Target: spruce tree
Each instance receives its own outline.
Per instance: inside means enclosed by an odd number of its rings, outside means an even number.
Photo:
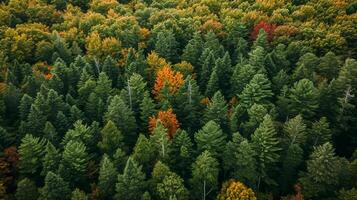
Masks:
[[[249,54],[248,64],[250,64],[257,73],[264,73],[265,75],[266,71],[265,64],[265,60],[266,52],[263,47],[258,46],[258,47],[252,50]]]
[[[183,179],[179,176],[176,174],[172,173],[164,178],[162,182],[157,185],[157,188],[158,196],[163,200],[169,199],[186,200],[188,199],[188,190],[185,188]]]
[[[100,195],[102,199],[105,199],[110,198],[114,195],[115,187],[115,183],[117,179],[117,171],[114,165],[106,154],[104,154],[100,165],[98,181],[98,186],[100,190]]]
[[[82,142],[70,140],[64,147],[64,151],[62,155],[62,159],[59,166],[59,172],[64,179],[68,181],[73,185],[82,183],[83,180],[84,182],[84,177],[86,170],[88,162],[89,157],[86,151],[86,147]]]
[[[199,65],[199,58],[202,53],[203,49],[203,41],[200,32],[195,32],[192,38],[188,43],[184,49],[182,54],[181,59],[187,61],[193,65],[193,66],[198,67]]]
[[[230,80],[233,72],[230,55],[228,54],[230,53],[226,52],[223,57],[216,60],[215,65],[215,70],[217,74],[218,77],[219,87],[222,91],[222,92],[225,96],[229,96],[230,94]]]
[[[263,105],[267,105],[271,103],[270,100],[273,95],[272,91],[271,90],[271,84],[270,82],[265,75],[261,74],[256,74],[251,80],[248,85],[247,84],[242,92],[239,96],[241,100],[241,104],[247,108],[250,108],[254,103]]]
[[[278,151],[280,151],[279,143],[278,139],[276,135],[277,134],[272,120],[270,115],[266,115],[263,121],[260,125],[256,130],[252,136],[252,142],[253,148],[256,153],[257,160],[258,180],[257,187],[259,191],[261,182],[265,182],[267,183],[271,182],[269,176],[269,171],[274,165],[274,164],[278,162],[279,157]]]
[[[305,144],[307,135],[306,132],[306,125],[305,125],[301,116],[302,115],[299,115],[295,117],[286,122],[284,126],[284,132],[287,137],[290,146],[291,145],[296,143],[302,146]]]
[[[110,120],[106,124],[101,131],[101,140],[98,144],[98,146],[101,150],[102,152],[107,154],[109,155],[113,155],[118,148],[123,147],[123,137],[122,133],[118,130],[114,123]]]
[[[88,198],[86,194],[82,191],[77,188],[71,193],[71,200],[88,200]]]
[[[19,111],[20,119],[22,120],[26,120],[30,111],[31,107],[32,104],[34,100],[33,99],[33,98],[25,93],[21,99],[19,107]]]
[[[252,66],[248,64],[240,63],[239,63],[234,67],[234,71],[230,81],[231,81],[231,91],[233,95],[237,95],[241,94],[241,93],[245,87],[250,81],[256,73],[256,72]]]
[[[263,120],[265,115],[269,113],[268,112],[266,108],[262,105],[258,104],[253,104],[247,111],[249,118],[250,119],[246,122],[242,124],[242,129],[243,127],[244,132],[243,132],[245,136],[250,136]]]
[[[108,76],[107,76],[105,72],[101,72],[99,75],[96,86],[94,90],[94,91],[99,98],[104,102],[106,102],[109,95],[110,95],[112,87],[112,83]]]
[[[17,200],[37,200],[39,195],[38,189],[35,183],[29,179],[27,178],[25,178],[23,179],[17,183],[17,187],[16,191],[15,196]]]
[[[203,123],[206,123],[212,120],[214,121],[221,126],[224,131],[227,131],[228,129],[228,121],[227,117],[228,107],[224,98],[220,91],[217,91],[212,98],[207,107],[205,110],[203,118]]]
[[[115,95],[111,100],[108,106],[108,110],[105,114],[105,121],[109,121],[110,120],[114,122],[118,129],[124,133],[126,137],[124,138],[126,142],[129,146],[133,145],[135,142],[136,131],[137,127],[136,122],[133,111],[128,107],[120,97],[119,95]]]
[[[311,81],[307,79],[301,79],[300,81],[296,82],[290,90],[290,93],[288,97],[288,101],[289,105],[288,106],[290,114],[291,115],[296,115],[301,114],[303,118],[307,119],[311,119],[315,114],[316,110],[319,106],[318,101],[318,92]]]
[[[313,81],[314,81],[315,72],[319,64],[319,58],[315,55],[312,53],[307,53],[305,54],[299,58],[299,60],[297,63],[297,69],[296,67],[292,76],[295,81],[297,81],[301,79],[307,79]]]
[[[268,44],[267,34],[265,30],[264,29],[260,29],[257,37],[253,44],[252,49],[256,49],[258,47],[262,47],[266,49]]]
[[[207,84],[207,88],[205,94],[208,97],[212,97],[218,90],[219,92],[220,87],[219,86],[219,81],[217,73],[217,69],[215,67],[211,74],[209,80]]]
[[[47,121],[45,125],[45,127],[43,131],[44,135],[44,138],[51,142],[55,144],[58,144],[59,142],[59,138],[54,126],[53,126],[51,122]]]
[[[168,131],[163,125],[161,121],[158,121],[151,136],[150,135],[150,140],[154,147],[158,153],[160,158],[165,159],[168,157],[168,153],[169,145],[171,144],[169,140]]]
[[[142,171],[142,167],[137,164],[135,160],[132,159],[134,158],[129,157],[126,164],[123,174],[119,174],[117,178],[115,199],[129,200],[136,199],[140,199],[145,190],[145,175]]]
[[[313,146],[318,146],[323,144],[327,142],[331,142],[332,136],[332,132],[330,129],[329,122],[328,122],[326,117],[321,117],[320,120],[313,123],[310,132],[310,140],[312,145],[313,143]]]
[[[51,172],[56,172],[58,168],[59,163],[61,156],[59,150],[56,149],[51,142],[47,142],[46,148],[44,153],[44,157],[42,162],[43,167],[41,173],[42,176],[46,176],[48,172],[53,171]]]
[[[207,85],[214,70],[215,66],[215,60],[213,52],[209,49],[205,49],[205,52],[208,52],[206,57],[203,57],[206,55],[202,54],[202,59],[204,59],[202,64],[200,73],[198,75],[199,85],[202,91],[204,91],[209,88],[208,87]],[[217,82],[218,80],[218,74],[217,76]]]
[[[111,56],[107,56],[102,66],[102,72],[105,72],[109,78],[112,82],[112,86],[115,87],[117,86],[117,78],[119,74],[119,70],[118,67],[115,62]]]
[[[41,193],[40,198],[42,200],[59,200],[57,199],[69,200],[70,198],[71,191],[70,191],[68,183],[63,180],[60,176],[50,171],[47,174],[44,181],[45,183],[43,188],[41,188],[40,193]]]
[[[164,30],[160,32],[159,32],[157,36],[157,40],[155,44],[155,51],[162,57],[168,60],[173,62],[177,60],[176,58],[177,54],[177,50],[178,44],[175,38],[175,37],[174,33],[170,30]]]
[[[202,128],[202,129],[195,134],[195,140],[197,144],[197,148],[199,152],[203,152],[203,151],[207,150],[212,153],[211,154],[217,158],[219,158],[222,153],[224,149],[224,146],[226,142],[226,136],[222,131],[219,125],[215,122],[211,120],[211,121],[207,122]]]
[[[209,151],[205,151],[199,155],[194,163],[193,162],[192,169],[192,179],[190,179],[190,181],[192,188],[191,194],[197,199],[201,198],[206,199],[210,194],[212,197],[212,191],[216,190],[216,189],[218,185],[218,181],[219,165],[217,160],[211,155]]]
[[[139,163],[139,164],[144,166],[145,173],[151,170],[150,168],[153,166],[157,157],[157,152],[155,148],[153,143],[147,138],[144,135],[140,134],[134,147],[132,155],[133,159]]]
[[[153,99],[151,98],[149,94],[145,94],[142,101],[141,100],[140,107],[140,116],[141,124],[140,128],[143,130],[147,130],[148,126],[149,117],[151,117],[155,115],[156,113],[156,106]]]
[[[41,166],[41,161],[44,154],[45,144],[45,140],[35,137],[29,134],[27,134],[21,139],[21,143],[19,147],[20,165],[20,172],[25,175],[29,175],[34,176],[38,174],[42,164]]]

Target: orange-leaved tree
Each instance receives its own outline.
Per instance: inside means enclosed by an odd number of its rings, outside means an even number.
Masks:
[[[222,188],[219,194],[217,199],[220,200],[255,200],[257,199],[252,189],[249,188],[242,183],[238,181],[233,180],[229,180],[222,185]]]
[[[164,67],[160,69],[157,73],[154,87],[153,91],[153,95],[154,93],[156,99],[159,100],[161,91],[165,86],[168,86],[170,93],[173,94],[184,84],[183,76],[180,72],[176,72],[172,70],[169,66],[164,66]]]
[[[149,129],[151,133],[153,133],[155,128],[158,121],[160,121],[164,127],[168,130],[168,136],[171,140],[173,138],[176,132],[179,127],[179,123],[175,114],[174,114],[172,109],[168,109],[167,111],[159,111],[157,115],[158,116],[153,116],[149,118]]]

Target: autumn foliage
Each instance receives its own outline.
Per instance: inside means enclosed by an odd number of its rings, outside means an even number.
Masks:
[[[267,34],[268,41],[272,41],[274,37],[274,33],[277,26],[273,24],[270,24],[264,21],[261,21],[261,22],[255,25],[252,32],[251,33],[251,37],[254,41],[256,39],[258,35],[260,30],[263,29]]]
[[[258,198],[256,198],[254,193],[253,190],[247,187],[242,183],[238,181],[230,180],[223,184],[220,194],[219,194],[217,199],[220,200],[255,200]]]
[[[174,94],[183,84],[184,83],[183,76],[180,72],[174,72],[169,66],[165,66],[157,72],[157,74],[155,83],[153,91],[153,95],[154,94],[156,99],[160,99],[160,95],[161,91],[167,83],[167,85],[171,94]]]
[[[175,114],[174,114],[172,109],[168,109],[167,111],[160,111],[157,115],[157,116],[150,117],[149,122],[149,129],[152,134],[154,130],[158,121],[160,121],[165,128],[167,128],[169,137],[171,140],[174,136],[176,132],[179,127],[179,123],[177,119]]]

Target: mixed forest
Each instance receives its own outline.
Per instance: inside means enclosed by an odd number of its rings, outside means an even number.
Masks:
[[[0,199],[35,200],[205,200],[308,200],[357,200],[357,1],[353,0],[0,0]]]

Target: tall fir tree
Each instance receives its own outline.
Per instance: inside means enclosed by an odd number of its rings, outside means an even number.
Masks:
[[[101,199],[107,199],[113,197],[115,190],[115,183],[117,180],[117,171],[114,165],[106,154],[105,153],[100,164],[99,174],[98,181],[98,186],[100,190],[100,193]]]
[[[177,61],[176,54],[177,56],[177,50],[178,44],[175,38],[175,36],[172,30],[164,30],[160,32],[159,32],[157,36],[157,40],[155,44],[155,51],[162,57],[172,62]]]
[[[212,120],[214,121],[221,126],[224,131],[227,132],[228,130],[228,116],[227,118],[228,107],[224,98],[220,91],[217,91],[212,98],[207,107],[205,110],[203,118],[203,123],[206,123]]]
[[[102,152],[107,154],[108,155],[112,156],[118,148],[122,148],[124,147],[123,142],[123,138],[124,138],[122,134],[117,128],[113,122],[109,120],[106,125],[105,125],[101,131],[101,140],[98,144],[98,146],[101,150]]]
[[[193,66],[198,67],[199,67],[199,60],[198,60],[203,51],[203,41],[200,32],[195,32],[192,38],[185,47],[185,48],[181,57],[181,59],[190,62]]]
[[[51,142],[47,142],[46,148],[44,154],[44,155],[42,163],[43,167],[41,173],[42,176],[46,176],[48,172],[53,171],[51,172],[56,172],[58,169],[59,162],[61,158],[61,155],[59,151]]]
[[[27,178],[25,178],[23,179],[17,183],[17,187],[16,191],[15,196],[17,200],[34,200],[38,199],[39,194],[38,189],[35,183],[36,182],[34,182]]]
[[[39,199],[48,200],[59,200],[57,199],[69,200],[71,192],[69,188],[69,184],[63,180],[60,176],[50,171],[47,174],[44,181],[44,186],[40,191],[41,194]]]

